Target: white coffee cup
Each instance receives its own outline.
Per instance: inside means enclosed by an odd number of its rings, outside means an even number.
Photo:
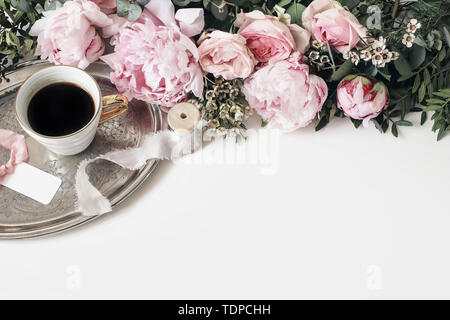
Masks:
[[[94,138],[99,124],[109,120],[127,111],[128,106],[128,102],[127,98],[121,95],[113,95],[102,97],[100,87],[94,78],[86,72],[78,68],[69,66],[53,66],[41,70],[35,73],[24,82],[17,94],[15,103],[16,115],[20,124],[27,134],[51,151],[60,155],[74,155],[83,151],[90,145]],[[71,83],[81,88],[91,95],[93,99],[95,107],[94,116],[86,126],[75,132],[64,136],[52,137],[43,135],[33,130],[30,125],[28,118],[28,108],[31,100],[37,92],[50,85],[59,83]],[[111,106],[116,106],[108,111],[104,111]]]

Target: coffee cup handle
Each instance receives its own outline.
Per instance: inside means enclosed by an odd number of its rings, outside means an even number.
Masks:
[[[100,120],[100,124],[104,123],[117,117],[121,115],[127,111],[129,102],[125,96],[118,94],[114,94],[112,95],[104,96],[102,99],[102,112]]]

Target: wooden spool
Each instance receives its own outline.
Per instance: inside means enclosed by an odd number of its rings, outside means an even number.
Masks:
[[[198,109],[194,104],[190,103],[180,103],[171,108],[168,114],[168,123],[171,129],[175,131],[187,131],[192,132],[200,121],[201,117],[200,111]]]

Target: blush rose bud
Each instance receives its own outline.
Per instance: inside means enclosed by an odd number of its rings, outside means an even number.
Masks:
[[[315,0],[302,12],[302,22],[304,26],[312,35],[315,40],[319,40],[324,43],[328,42],[330,46],[339,52],[343,53],[352,49],[360,42],[361,38],[367,37],[367,29],[359,23],[357,18],[350,12],[343,7],[338,1],[332,0]]]
[[[363,75],[347,75],[340,83],[337,90],[337,96],[338,106],[348,117],[359,120],[363,120],[364,126],[367,126],[370,120],[377,117],[389,104],[389,93],[387,88],[382,81],[375,81]]]
[[[268,127],[274,129],[278,129],[284,132],[290,132],[306,126],[313,122],[317,115],[321,110],[328,96],[328,88],[326,82],[321,78],[315,75],[310,74],[308,65],[303,63],[303,57],[300,53],[296,52],[288,59],[274,63],[270,63],[261,68],[245,81],[243,92],[250,106],[265,120],[269,122]]]

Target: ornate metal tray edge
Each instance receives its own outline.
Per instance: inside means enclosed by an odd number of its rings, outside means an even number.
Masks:
[[[0,240],[24,239],[42,237],[60,233],[76,228],[99,218],[99,216],[89,217],[82,216],[77,211],[57,219],[52,219],[53,225],[46,227],[46,220],[39,224],[30,224],[29,231],[26,224],[21,225],[16,231],[14,227],[8,227],[7,232],[3,232],[0,227]],[[148,179],[159,164],[159,160],[149,160],[147,164],[139,173],[139,178],[120,189],[111,196],[109,198],[111,202],[113,209],[126,200]],[[163,116],[158,106],[152,105],[148,105],[150,113],[153,115],[154,127],[153,133],[159,131],[163,126]],[[36,66],[38,67],[49,63],[45,61],[38,61],[34,60],[23,63],[19,65],[19,69]],[[7,77],[15,72],[14,70],[6,75]],[[38,227],[42,224],[42,228]],[[15,90],[12,87],[11,91]]]

